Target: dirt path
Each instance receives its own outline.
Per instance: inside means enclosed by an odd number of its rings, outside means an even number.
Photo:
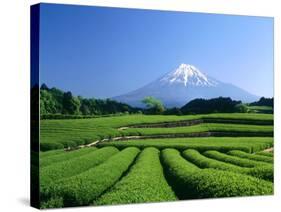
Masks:
[[[264,152],[273,152],[274,151],[274,147],[269,148],[262,151]]]
[[[116,130],[121,130],[119,131],[124,130],[125,130],[129,128],[130,127],[121,127]]]
[[[89,144],[83,145],[79,145],[78,148],[92,147],[97,145],[100,142],[113,141],[124,140],[137,139],[141,139],[144,137],[142,136],[125,136],[123,137],[115,137],[110,139],[108,138],[100,140],[97,140]]]
[[[183,138],[202,137],[208,137],[212,136],[219,137],[226,136],[239,137],[242,135],[253,136],[257,136],[257,134],[255,133],[243,133],[223,132],[210,132],[206,131],[208,132],[200,132],[186,133],[166,134],[145,135],[139,136],[122,136],[111,138],[107,138],[100,140],[96,140],[88,144],[77,146],[79,147],[64,149],[68,151],[69,151],[82,148],[95,146],[99,143],[101,142],[120,141],[137,140],[142,139],[152,139],[171,138]],[[273,151],[273,148],[270,148],[263,151],[269,151],[267,152]],[[268,135],[264,135],[264,134],[261,136],[270,136]]]
[[[248,119],[242,120],[233,119],[215,118],[202,118],[200,119],[188,120],[170,121],[164,122],[150,123],[136,124],[125,126],[118,128],[118,130],[124,130],[130,128],[171,128],[176,127],[189,126],[198,125],[204,123],[216,123],[235,124],[246,124],[253,125],[251,124],[258,125],[273,125],[272,121],[251,120],[246,120]]]
[[[164,122],[150,123],[142,124],[138,124],[130,125],[118,128],[118,130],[124,130],[130,128],[170,128],[174,127],[189,126],[196,125],[200,124],[204,122],[202,119],[197,119],[195,120],[184,120],[178,121]]]

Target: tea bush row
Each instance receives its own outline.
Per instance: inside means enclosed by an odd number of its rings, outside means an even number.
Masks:
[[[62,149],[58,149],[58,150],[47,151],[43,152],[41,150],[40,154],[40,158],[44,158],[51,157],[55,155],[62,154],[66,152]]]
[[[113,155],[117,153],[118,149],[114,147],[105,147],[107,148],[102,148],[89,153],[88,154],[65,161],[57,163],[44,167],[43,166],[40,170],[40,184],[42,188],[49,185],[49,183],[56,181],[62,178],[70,177],[74,175],[78,174],[91,168],[103,162]]]
[[[68,151],[63,151],[63,153],[52,155],[54,156],[43,157],[42,159],[40,156],[40,167],[43,167],[54,164],[55,163],[64,161],[72,159],[76,157],[79,157],[92,152],[98,148],[92,147],[90,148],[83,148],[78,150]]]
[[[164,176],[163,169],[159,159],[159,150],[150,147],[143,150],[137,159],[136,163],[134,164],[129,173],[116,184],[111,190],[107,192],[94,202],[95,205],[120,204],[131,203],[146,202],[150,202],[169,201],[177,199],[174,193],[171,188],[168,184]]]
[[[124,136],[129,134],[117,129],[120,127],[142,124],[161,123],[175,123],[181,121],[196,120],[200,120],[204,119],[204,122],[216,122],[220,123],[229,120],[235,123],[243,123],[242,120],[253,121],[266,121],[272,122],[274,117],[270,114],[266,115],[262,114],[210,114],[208,115],[194,115],[184,116],[146,115],[133,115],[114,117],[108,117],[84,119],[73,119],[69,120],[65,119],[59,120],[41,120],[40,125],[40,143],[41,151],[45,151],[79,146],[80,145],[91,143],[91,142],[105,138],[112,138],[118,136]],[[132,135],[139,134],[136,132],[132,132]]]
[[[200,133],[203,132],[218,132],[222,134],[225,133],[240,134],[238,135],[243,136],[243,134],[247,135],[251,134],[252,135],[272,136],[273,134],[273,126],[250,125],[232,124],[228,124],[214,123],[212,124],[208,123],[205,123],[196,125],[191,126],[162,128],[129,128],[124,130],[123,132],[125,132],[130,135],[156,135],[175,134],[173,135],[180,134]]]
[[[230,155],[236,156],[241,158],[245,158],[257,161],[265,162],[269,163],[273,163],[273,158],[271,157],[260,155],[253,154],[249,154],[245,152],[237,150],[234,150],[227,153]]]
[[[214,151],[210,150],[212,151],[207,151],[202,154],[210,158],[224,162],[236,165],[242,167],[254,167],[264,165],[268,165],[267,163],[255,161],[243,158],[238,158],[240,157],[233,156],[218,152],[219,151]]]
[[[273,146],[273,139],[269,137],[198,137],[196,138],[173,138],[151,139],[132,140],[124,141],[120,141],[102,142],[98,144],[99,147],[110,146],[115,146],[119,148],[125,148],[130,146],[134,146],[139,148],[154,147],[159,149],[170,148],[174,148],[180,150],[184,150],[189,148],[191,149],[195,149],[201,152],[209,150],[216,150],[222,152],[227,152],[231,150],[241,150],[247,152],[255,152]]]
[[[275,155],[271,152],[267,152],[261,151],[263,152],[258,152],[254,154],[265,156],[272,157]]]
[[[92,203],[98,197],[104,192],[115,184],[122,176],[128,169],[131,164],[133,163],[135,158],[138,154],[140,150],[134,147],[130,147],[125,149],[117,154],[114,155],[107,160],[103,163],[80,174],[57,182],[57,183],[50,185],[49,189],[45,191],[43,202],[49,207],[54,207],[50,202],[51,200],[61,200],[61,206],[75,206],[88,205]],[[55,206],[59,204],[55,201],[56,205]]]
[[[182,154],[184,158],[193,163],[201,168],[211,168],[221,170],[229,171],[231,172],[244,174],[251,175],[254,177],[257,177],[262,179],[267,180],[273,181],[273,166],[269,165],[263,166],[261,167],[245,168],[228,163],[205,157],[205,156],[201,154],[197,151],[193,149],[187,149],[189,150],[185,150]]]
[[[173,187],[177,194],[180,199],[196,199],[207,198],[224,197],[243,196],[264,195],[273,194],[273,183],[249,176],[241,174],[226,171],[222,171],[213,169],[200,169],[193,164],[189,162],[182,158],[180,154],[177,150],[171,149],[164,149],[161,153],[162,162],[164,166],[170,183]]]

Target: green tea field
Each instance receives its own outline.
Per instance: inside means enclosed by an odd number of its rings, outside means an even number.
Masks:
[[[65,207],[72,206],[118,204],[183,200],[190,199],[262,195],[272,195],[274,178],[273,161],[273,114],[252,114],[234,113],[232,114],[217,114],[178,116],[160,115],[131,115],[85,119],[41,120],[40,127],[40,196],[41,208]]]

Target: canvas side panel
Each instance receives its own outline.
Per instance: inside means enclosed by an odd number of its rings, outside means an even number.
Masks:
[[[31,96],[30,100],[31,110],[31,133],[30,131],[31,139],[30,147],[31,157],[31,166],[30,170],[31,172],[30,183],[31,189],[30,187],[30,192],[31,206],[38,208],[40,207],[39,184],[39,142],[40,134],[39,129],[40,131],[39,124],[40,119],[39,110],[40,101],[39,80],[39,44],[40,22],[40,4],[31,6],[31,11],[30,27],[31,31],[30,32],[30,39],[31,47],[30,45],[31,57],[30,55],[31,61]]]

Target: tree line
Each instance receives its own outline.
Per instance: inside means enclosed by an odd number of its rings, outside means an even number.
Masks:
[[[248,106],[269,106],[273,107],[273,98],[269,98],[261,97],[259,101],[248,104],[243,104],[242,101],[233,100],[229,97],[221,97],[209,99],[204,99],[200,98],[192,100],[182,107],[178,108],[177,107],[171,108],[165,108],[161,101],[156,99],[152,97],[146,97],[142,102],[146,104],[147,110],[146,108],[145,113],[150,114],[176,115],[200,114],[217,113],[246,113],[250,112]]]
[[[137,108],[135,108],[123,103],[117,102],[113,100],[109,99],[84,98],[81,96],[75,96],[69,91],[65,92],[61,90],[54,87],[50,89],[46,84],[42,84],[40,90],[40,115],[56,114],[75,115],[103,115],[121,113],[136,113],[140,110]]]
[[[126,114],[139,113],[155,115],[157,114],[168,115],[181,115],[196,114],[219,113],[245,113],[249,112],[248,105],[253,106],[273,106],[273,98],[269,98],[261,97],[259,101],[248,104],[244,104],[240,101],[233,100],[228,97],[221,97],[210,99],[194,99],[182,107],[166,108],[161,101],[151,96],[145,97],[141,102],[147,107],[141,108],[133,107],[127,104],[108,99],[85,98],[81,96],[75,96],[69,91],[65,92],[55,87],[49,88],[46,84],[42,84],[40,88],[40,113],[41,117],[50,118],[72,118],[75,116],[78,118],[82,118],[88,116],[97,116],[117,114]]]
[[[262,97],[259,99],[260,100],[249,104],[251,106],[268,106],[273,107],[274,103],[274,98],[268,98]]]

